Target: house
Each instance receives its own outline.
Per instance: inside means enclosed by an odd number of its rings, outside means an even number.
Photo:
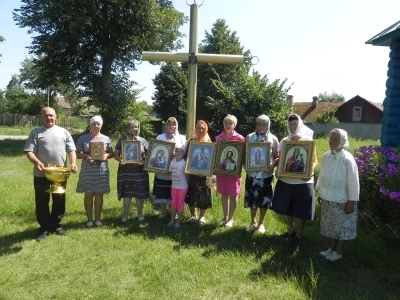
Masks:
[[[318,97],[314,96],[312,102],[293,102],[293,98],[289,98],[289,95],[287,100],[291,102],[292,106],[293,113],[299,115],[305,124],[312,124],[316,123],[316,119],[317,115],[322,114],[328,110],[337,108],[341,106],[344,102],[318,102]]]
[[[69,116],[67,115],[72,115],[72,108],[70,104],[66,98],[62,96],[56,96],[55,99],[58,105],[61,109],[63,114]]]
[[[381,124],[383,116],[383,107],[376,103],[367,100],[358,95],[354,97],[343,103],[337,108],[336,116],[340,122],[349,123],[357,122],[362,123],[374,123]]]

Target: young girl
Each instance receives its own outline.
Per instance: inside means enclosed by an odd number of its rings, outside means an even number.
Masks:
[[[169,227],[174,226],[176,229],[181,227],[182,216],[184,211],[185,200],[188,188],[188,182],[185,173],[185,159],[183,158],[185,153],[185,145],[180,145],[175,148],[175,158],[171,161],[169,169],[171,173],[172,186],[171,191],[171,200],[172,198],[171,207],[171,219],[167,226]],[[175,222],[176,214],[177,214],[176,224]]]
[[[342,258],[342,247],[345,240],[350,240],[356,238],[357,234],[357,204],[359,200],[359,181],[357,164],[352,154],[346,150],[349,145],[346,131],[334,128],[330,134],[329,145],[331,150],[327,152],[323,155],[321,168],[316,187],[319,194],[318,202],[322,204],[321,209],[321,233],[331,239],[330,248],[319,253],[330,261],[336,261]]]
[[[223,212],[223,219],[219,224],[220,226],[233,227],[233,216],[236,209],[241,186],[241,177],[237,178],[232,177],[228,176],[220,175],[216,176],[217,186],[217,190],[221,195],[222,206]],[[246,139],[234,130],[237,124],[237,118],[234,116],[229,114],[223,119],[224,130],[221,134],[216,137],[216,141],[233,140],[243,141]]]

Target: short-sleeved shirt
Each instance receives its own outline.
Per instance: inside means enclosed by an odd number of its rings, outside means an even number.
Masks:
[[[76,150],[74,142],[69,132],[65,129],[56,125],[49,129],[43,126],[34,129],[30,134],[27,140],[24,148],[24,152],[33,152],[36,156],[44,165],[46,167],[55,163],[62,166],[66,166],[67,162],[67,154]],[[33,174],[36,177],[45,177],[44,171],[39,171],[34,165]]]
[[[185,160],[183,159],[179,160],[181,161],[176,161],[175,157],[171,162],[170,164],[169,171],[171,172],[172,188],[181,189],[186,189],[188,188],[188,184],[187,179],[185,173]]]
[[[89,154],[89,143],[92,142],[103,142],[104,144],[104,150],[106,153],[109,147],[110,149],[111,145],[111,141],[109,137],[104,135],[101,136],[96,138],[92,138],[89,134],[85,134],[81,136],[80,136],[77,142],[77,146],[81,148],[83,153],[88,154]]]

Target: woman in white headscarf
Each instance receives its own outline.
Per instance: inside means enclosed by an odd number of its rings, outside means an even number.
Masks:
[[[321,168],[316,187],[319,195],[318,200],[321,205],[321,216],[320,229],[322,234],[331,240],[330,248],[319,253],[328,260],[335,261],[342,258],[342,247],[345,240],[350,240],[356,238],[357,234],[357,203],[359,199],[359,181],[357,164],[352,154],[346,150],[349,146],[347,132],[341,129],[334,128],[330,133],[329,145],[331,150],[326,152],[323,156]]]
[[[77,193],[84,193],[84,205],[87,217],[86,227],[102,226],[101,215],[103,204],[103,194],[109,194],[110,192],[108,159],[114,156],[110,138],[107,136],[102,134],[101,130],[103,123],[101,116],[95,116],[90,119],[90,132],[79,137],[76,147],[77,158],[82,160],[81,170],[76,190]],[[93,206],[95,213],[95,217],[93,221]],[[94,151],[95,147],[97,151]]]
[[[272,205],[272,210],[278,213],[285,215],[287,221],[288,227],[287,235],[301,240],[303,236],[303,231],[306,220],[314,220],[315,216],[315,204],[314,181],[313,175],[311,178],[301,178],[303,179],[293,178],[279,177],[275,187]],[[289,135],[281,141],[278,148],[279,152],[283,149],[283,145],[286,141],[311,140],[313,139],[313,131],[303,124],[303,122],[299,116],[295,114],[290,114],[287,125]],[[313,172],[318,163],[316,153],[316,149],[314,148],[311,168]],[[279,159],[284,159],[283,157]]]

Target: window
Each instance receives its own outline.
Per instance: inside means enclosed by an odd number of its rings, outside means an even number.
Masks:
[[[355,121],[361,121],[362,109],[362,107],[360,106],[354,106],[353,109],[353,116],[352,120]]]

